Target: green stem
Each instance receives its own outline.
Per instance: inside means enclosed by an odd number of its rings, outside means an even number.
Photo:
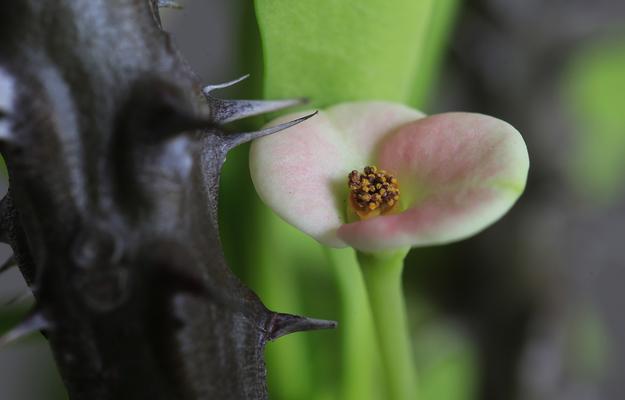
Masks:
[[[377,254],[368,254],[358,253],[358,259],[362,269],[372,311],[389,393],[388,400],[414,400],[418,398],[416,377],[416,368],[414,364],[412,347],[408,330],[405,305],[402,288],[403,261],[407,253],[408,249],[391,253]]]
[[[255,267],[252,281],[254,282],[261,297],[267,306],[271,309],[276,309],[295,314],[303,314],[302,309],[300,288],[297,282],[296,263],[290,252],[291,246],[284,246],[285,238],[292,238],[291,232],[292,228],[283,222],[264,207],[259,207],[254,225],[259,230],[254,243],[251,254],[255,259],[249,263]],[[310,361],[308,337],[304,335],[289,335],[273,343],[269,343],[265,352],[268,371],[269,388],[272,398],[283,399],[291,399],[308,398],[314,389],[314,368]]]
[[[338,284],[342,305],[342,316],[339,326],[342,343],[342,360],[341,399],[350,400],[366,400],[383,398],[378,377],[379,353],[374,332],[374,327],[364,280],[353,249],[325,249]]]

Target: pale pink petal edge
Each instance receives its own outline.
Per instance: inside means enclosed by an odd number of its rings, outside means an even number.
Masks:
[[[324,244],[333,247],[345,247],[346,243],[338,237],[337,230],[344,223],[347,206],[347,192],[346,181],[348,173],[354,169],[361,169],[375,158],[375,151],[381,140],[406,123],[423,117],[422,113],[400,104],[380,101],[364,101],[339,104],[288,130],[254,141],[250,153],[250,169],[253,182],[260,198],[284,220]],[[268,125],[274,125],[297,118],[311,111],[306,111],[283,116],[273,121]]]
[[[468,113],[448,113],[428,117],[403,127],[384,144],[379,161],[381,167],[394,171],[399,174],[402,191],[411,192],[410,186],[422,186],[407,195],[412,198],[407,210],[399,214],[388,215],[343,225],[338,232],[339,237],[353,247],[366,252],[380,251],[409,246],[415,247],[449,243],[474,235],[501,218],[514,204],[524,189],[529,166],[529,160],[526,147],[519,132],[506,122],[485,115]]]

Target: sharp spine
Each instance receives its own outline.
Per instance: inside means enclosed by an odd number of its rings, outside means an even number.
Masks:
[[[272,134],[276,133],[301,123],[314,116],[319,112],[316,111],[312,113],[291,121],[256,131],[251,132],[247,132],[226,134],[223,136],[226,142],[228,149],[232,148],[244,143]]]
[[[306,99],[268,100],[235,100],[223,99],[213,96],[212,92],[216,90],[230,87],[248,78],[249,74],[232,81],[220,84],[205,86],[202,91],[208,102],[213,120],[220,123],[227,123],[253,116],[275,111],[298,105],[304,104]]]
[[[259,115],[270,112],[276,111],[305,103],[305,99],[277,100],[226,100],[207,96],[211,112],[211,115],[214,120],[221,123],[227,123],[253,116]]]
[[[203,94],[208,97],[212,91],[213,91],[230,87],[235,85],[246,79],[251,75],[247,74],[246,74],[234,80],[219,84],[209,85],[204,86],[202,90]]]
[[[157,2],[158,8],[162,8],[183,9],[184,7],[174,0],[158,0]]]
[[[27,318],[0,337],[0,348],[4,347],[14,341],[22,337],[38,331],[51,328],[52,326],[46,317],[41,312],[37,311],[30,314]]]
[[[17,262],[14,255],[11,255],[0,267],[0,274],[1,274],[10,269],[18,266]]]
[[[281,337],[293,333],[314,330],[329,329],[333,329],[337,327],[337,322],[333,321],[314,319],[288,314],[278,313],[274,313],[268,334],[271,341],[275,340]]]
[[[12,306],[13,305],[18,304],[25,300],[33,297],[32,292],[28,290],[24,291],[24,292],[13,297],[3,304],[4,307]]]

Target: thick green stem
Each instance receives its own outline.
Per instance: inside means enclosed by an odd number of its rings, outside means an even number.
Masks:
[[[363,277],[353,249],[327,249],[327,254],[336,277],[342,302],[342,316],[339,327],[342,341],[342,366],[341,399],[350,400],[366,400],[383,398],[379,375],[379,354],[369,302]]]
[[[358,253],[358,259],[361,265],[371,307],[388,388],[388,400],[414,400],[418,399],[416,376],[416,369],[413,358],[413,351],[408,330],[406,313],[401,281],[403,269],[403,261],[408,250],[403,250],[389,254],[368,254]]]

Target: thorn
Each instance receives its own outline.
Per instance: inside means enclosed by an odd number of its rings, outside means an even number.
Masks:
[[[228,100],[215,97],[211,93],[216,90],[230,87],[248,78],[248,74],[232,81],[220,84],[205,86],[202,91],[209,104],[213,120],[220,123],[227,123],[253,116],[275,111],[294,106],[306,103],[306,99],[268,100]]]
[[[238,83],[246,79],[251,75],[247,74],[243,76],[231,81],[219,84],[211,85],[206,85],[202,90],[203,94],[208,97],[212,91],[229,87],[233,86]]]
[[[327,329],[333,329],[337,327],[337,322],[333,321],[313,319],[289,314],[278,313],[274,313],[270,323],[269,334],[269,340],[273,341],[281,337],[292,333],[305,331]]]
[[[208,95],[206,95],[213,120],[220,123],[227,123],[253,116],[275,111],[305,103],[307,99],[296,99],[268,101],[262,100],[229,100],[216,98]]]
[[[157,4],[159,8],[166,8],[179,9],[183,9],[184,7],[174,0],[158,0]]]
[[[228,150],[239,145],[264,136],[279,132],[286,129],[303,122],[319,113],[316,110],[315,112],[299,118],[295,120],[284,123],[263,129],[258,131],[226,134],[223,136],[227,143]]]
[[[25,300],[33,297],[31,290],[27,290],[22,293],[15,296],[3,304],[3,307],[7,307],[11,306],[15,304],[18,304]]]
[[[38,331],[51,328],[51,324],[41,312],[32,312],[27,318],[0,337],[0,348],[1,348],[22,337]]]
[[[14,255],[11,255],[0,267],[0,274],[1,274],[10,269],[18,266]]]

